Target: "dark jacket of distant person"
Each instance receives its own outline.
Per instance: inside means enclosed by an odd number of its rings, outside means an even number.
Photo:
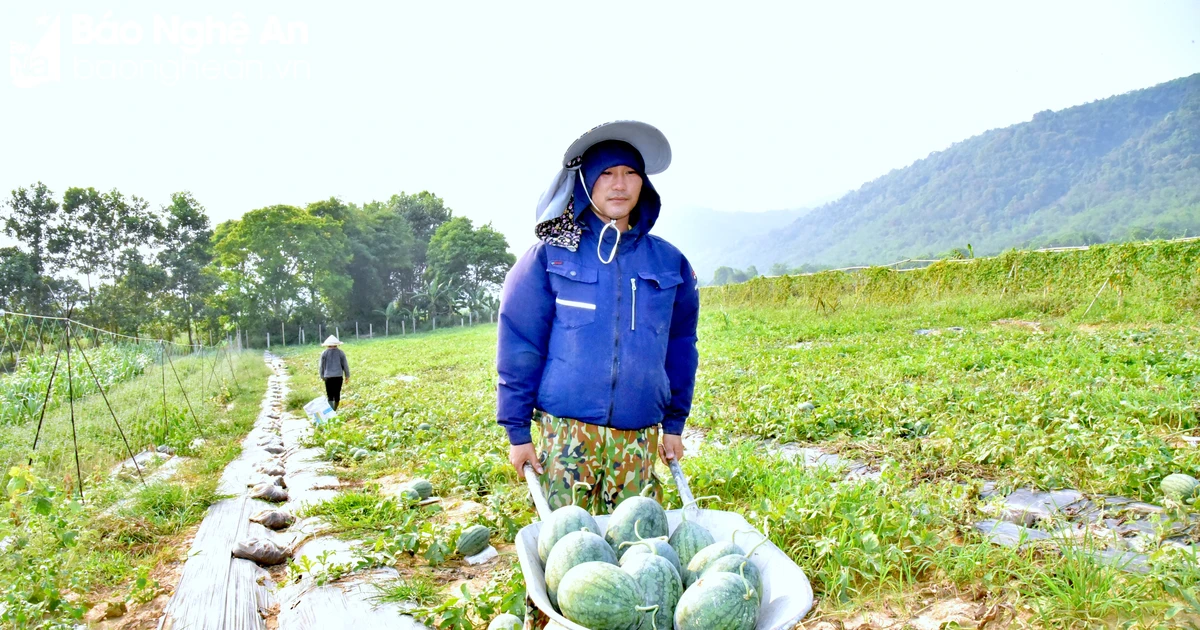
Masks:
[[[344,352],[339,347],[329,347],[321,353],[319,368],[320,378],[343,377],[348,378],[350,375],[347,358]]]

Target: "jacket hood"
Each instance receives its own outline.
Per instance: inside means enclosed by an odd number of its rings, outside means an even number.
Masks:
[[[576,223],[589,225],[591,221],[580,217],[590,209],[590,192],[599,176],[604,170],[617,166],[626,166],[635,170],[642,179],[642,185],[637,204],[631,212],[630,230],[627,236],[646,235],[656,222],[661,210],[661,198],[646,173],[646,165],[640,153],[631,144],[618,140],[607,140],[594,145],[585,151],[574,185],[573,197],[574,201],[573,210]],[[587,215],[601,221],[594,213],[589,211]]]

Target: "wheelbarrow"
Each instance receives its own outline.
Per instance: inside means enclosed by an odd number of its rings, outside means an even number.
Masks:
[[[810,610],[813,603],[813,593],[806,575],[786,554],[768,540],[756,548],[748,558],[759,570],[762,580],[762,602],[755,630],[791,630]],[[537,552],[537,542],[540,528],[551,512],[535,472],[527,463],[525,467],[525,478],[540,519],[519,531],[515,542],[528,596],[535,606],[550,619],[547,630],[590,630],[565,618],[554,609],[548,597],[543,567]],[[725,511],[701,509],[697,507],[682,470],[676,460],[667,461],[681,499],[686,508],[666,511],[669,529],[673,532],[686,514],[688,520],[707,527],[717,541],[731,541],[735,532],[739,533],[737,543],[744,549],[751,549],[766,537],[755,529],[740,515]],[[607,526],[608,515],[593,516],[601,530]]]

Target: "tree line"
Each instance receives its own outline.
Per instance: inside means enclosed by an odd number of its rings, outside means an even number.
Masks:
[[[320,325],[325,330],[380,327],[378,333],[403,323],[404,329],[433,328],[448,319],[490,317],[498,308],[497,290],[514,259],[503,236],[488,224],[475,226],[468,218],[454,215],[441,198],[429,192],[393,194],[388,200],[357,204],[331,198],[303,206],[275,205],[257,209],[213,227],[203,206],[188,191],[171,194],[170,203],[156,208],[138,196],[72,186],[59,198],[41,182],[14,191],[0,210],[0,227],[18,245],[0,248],[0,309],[40,314],[60,314],[72,308],[74,318],[120,334],[188,339],[189,343],[207,342],[239,331],[257,344],[271,331],[294,338],[304,326],[311,342]]]

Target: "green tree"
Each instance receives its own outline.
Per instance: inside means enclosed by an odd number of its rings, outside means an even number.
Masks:
[[[412,273],[414,237],[406,219],[389,206],[377,203],[367,205],[361,208],[346,204],[335,198],[311,204],[308,209],[313,215],[334,218],[342,222],[352,256],[347,271],[352,281],[347,314],[355,318],[369,318],[399,296],[404,288],[404,280]]]
[[[497,289],[502,283],[506,273],[515,262],[515,257],[507,251],[508,245],[504,237],[488,224],[475,229],[467,217],[456,217],[442,224],[432,237],[428,245],[426,274],[449,278],[456,278],[459,285],[468,291],[479,289]]]
[[[165,304],[171,297],[167,289],[170,282],[169,274],[161,266],[147,262],[136,250],[126,249],[119,260],[119,271],[115,282],[102,285],[96,288],[94,298],[96,311],[104,314],[104,321],[114,330],[132,335],[152,334],[162,338],[172,338],[180,328],[178,319],[168,315]]]
[[[259,332],[295,317],[339,317],[345,314],[352,281],[344,270],[352,255],[340,221],[315,215],[293,206],[277,205],[247,212],[241,219],[218,224],[213,236],[214,266],[225,286],[214,301],[226,310],[227,317]]]
[[[165,274],[163,285],[166,296],[164,307],[177,324],[187,328],[189,343],[194,343],[193,332],[195,320],[203,309],[205,296],[214,290],[214,279],[212,275],[205,273],[205,269],[212,260],[212,231],[203,207],[186,191],[172,194],[172,205],[163,208],[166,222],[159,242],[161,249],[158,255],[158,262]]]
[[[41,304],[36,292],[29,289],[41,284],[42,276],[38,274],[33,256],[13,247],[0,248],[0,309],[11,311],[38,311]]]
[[[107,193],[101,193],[92,188],[70,188],[65,192],[61,208],[63,220],[57,224],[48,239],[49,250],[61,268],[72,269],[85,277],[90,302],[94,294],[93,276],[102,281],[114,279],[120,271],[126,250],[135,250],[148,244],[157,233],[158,223],[147,203],[137,196],[126,197],[115,189]]]
[[[399,216],[404,218],[412,231],[413,241],[411,256],[412,268],[400,278],[400,291],[414,293],[421,288],[426,266],[426,247],[439,226],[451,218],[452,213],[441,198],[427,191],[415,194],[400,193],[391,197],[386,205],[389,210]]]
[[[3,256],[5,292],[9,303],[20,304],[22,308],[35,312],[50,312],[56,284],[51,277],[53,271],[49,268],[48,251],[50,235],[62,219],[60,206],[49,189],[40,181],[28,188],[19,188],[12,191],[10,201],[3,207],[2,224],[4,233],[15,239],[26,248],[27,254],[17,250],[7,251]]]
[[[52,192],[40,181],[28,188],[20,188],[13,190],[3,217],[3,226],[5,234],[17,240],[26,247],[30,256],[30,261],[39,275],[45,273],[46,252],[52,228],[61,218],[59,214],[61,209]]]

